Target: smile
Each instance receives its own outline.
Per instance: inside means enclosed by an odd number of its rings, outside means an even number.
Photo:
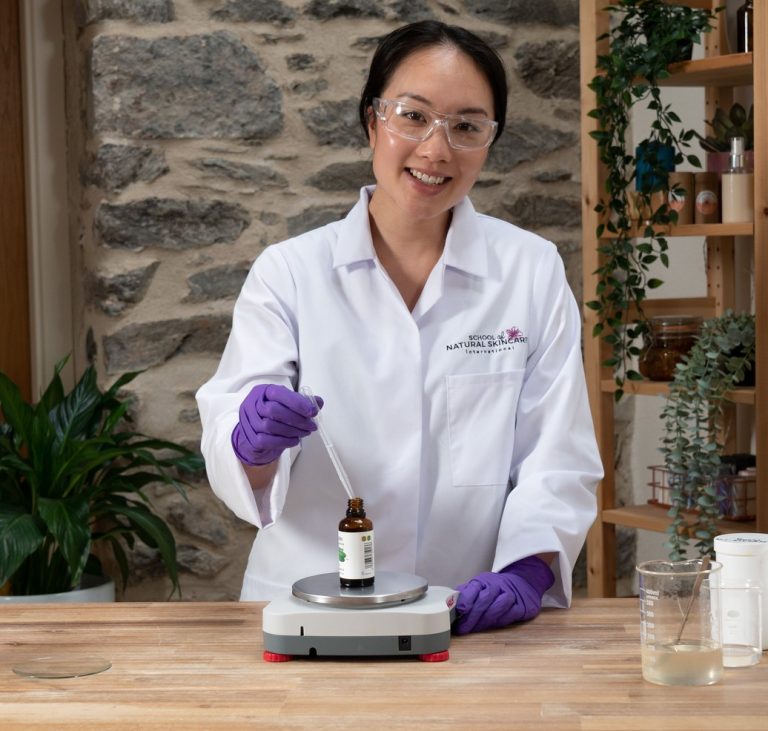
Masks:
[[[411,175],[419,180],[424,183],[430,185],[440,185],[444,183],[449,178],[442,176],[431,176],[424,174],[417,170],[410,168],[409,167],[408,171]]]

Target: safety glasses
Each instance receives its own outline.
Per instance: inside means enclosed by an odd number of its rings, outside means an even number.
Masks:
[[[490,119],[456,114],[442,114],[414,104],[397,100],[374,98],[372,102],[375,114],[388,130],[404,138],[416,141],[423,141],[430,137],[439,126],[443,126],[449,145],[458,150],[476,150],[488,147],[493,140],[498,123]]]

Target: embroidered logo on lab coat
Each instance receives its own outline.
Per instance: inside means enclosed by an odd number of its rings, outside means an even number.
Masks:
[[[464,352],[466,354],[487,354],[510,350],[514,350],[517,345],[527,343],[528,339],[518,327],[510,327],[496,334],[485,334],[469,335],[457,342],[446,344],[446,351]]]

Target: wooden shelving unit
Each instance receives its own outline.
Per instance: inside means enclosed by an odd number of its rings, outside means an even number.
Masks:
[[[666,508],[657,505],[645,504],[603,510],[602,520],[607,523],[652,531],[663,532],[669,522]],[[722,520],[717,522],[720,532],[744,532],[755,529],[755,521],[732,521]]]
[[[699,224],[668,226],[659,227],[659,229],[665,236],[686,237],[700,236],[715,237],[752,236],[754,231],[754,225],[751,223],[719,223],[717,224]],[[643,227],[639,226],[635,229],[634,233],[639,236],[643,234]],[[616,235],[606,232],[604,237],[609,238]]]
[[[655,381],[639,381],[635,382],[626,382],[623,387],[625,394],[654,396],[663,395],[668,392],[668,387],[666,383]],[[727,399],[732,403],[751,405],[755,404],[755,388],[741,388],[727,392]],[[601,392],[606,393],[613,394],[616,389],[615,382],[610,379],[605,379],[601,381]]]
[[[740,54],[729,54],[712,56],[707,58],[683,62],[674,64],[669,67],[670,77],[660,82],[660,86],[683,87],[698,86],[721,87],[730,87],[751,85],[753,77],[753,53],[742,53]]]
[[[718,525],[721,532],[768,531],[768,2],[754,3],[754,48],[753,53],[729,54],[723,25],[705,36],[705,58],[671,65],[665,87],[697,87],[705,89],[704,119],[711,119],[718,105],[728,109],[733,100],[733,89],[750,85],[753,89],[755,124],[755,222],[751,223],[674,226],[665,231],[670,247],[686,245],[680,237],[705,237],[707,252],[707,297],[651,300],[644,305],[645,314],[697,314],[706,318],[718,315],[734,305],[736,289],[745,285],[737,280],[734,264],[735,247],[749,241],[754,248],[754,310],[757,320],[756,387],[736,389],[728,394],[731,402],[753,411],[753,439],[758,461],[756,521],[721,521]],[[606,475],[598,490],[598,516],[587,540],[588,594],[593,597],[616,595],[616,526],[663,532],[670,523],[666,508],[651,504],[620,506],[616,504],[614,399],[615,385],[611,370],[601,365],[609,355],[606,344],[590,335],[597,320],[596,312],[584,307],[584,359],[592,412]],[[609,29],[609,15],[603,0],[583,0],[580,5],[581,103],[583,274],[585,302],[594,297],[600,263],[596,230],[600,221],[594,209],[604,190],[604,172],[598,158],[597,145],[589,135],[596,123],[587,113],[596,106],[594,94],[586,86],[595,74],[597,53],[607,53],[607,42],[595,40]],[[626,382],[624,389],[629,398],[664,395],[668,389],[666,382]],[[722,4],[721,0],[679,0],[676,4],[712,9]],[[691,256],[700,256],[700,250],[691,249]]]

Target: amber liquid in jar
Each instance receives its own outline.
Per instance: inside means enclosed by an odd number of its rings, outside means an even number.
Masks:
[[[674,379],[675,366],[690,350],[694,344],[699,333],[702,322],[701,317],[689,316],[658,316],[648,319],[649,330],[646,336],[645,345],[639,359],[639,371],[646,378],[656,381],[670,381]]]
[[[375,574],[374,561],[374,533],[373,524],[366,514],[362,498],[353,498],[348,501],[346,516],[341,521],[338,528],[339,572],[341,586],[347,588],[355,588],[373,586]]]

